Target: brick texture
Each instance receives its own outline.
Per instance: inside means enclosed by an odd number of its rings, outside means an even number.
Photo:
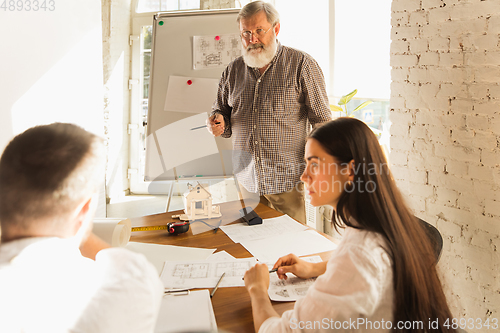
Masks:
[[[500,0],[393,0],[392,10],[391,57],[392,74],[391,93],[392,149],[390,158],[395,177],[416,215],[436,226],[443,235],[444,245],[439,267],[443,283],[453,314],[456,318],[491,319],[500,319]],[[466,328],[468,332],[483,332],[483,330]]]

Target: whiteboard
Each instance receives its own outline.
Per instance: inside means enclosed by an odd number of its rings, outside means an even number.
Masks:
[[[184,178],[212,178],[233,176],[231,157],[232,144],[231,139],[215,138],[204,128],[193,129],[205,125],[203,119],[207,117],[216,98],[217,83],[228,62],[215,67],[195,65],[194,48],[193,41],[199,42],[200,37],[216,39],[239,35],[239,30],[236,19],[240,9],[192,11],[166,13],[159,13],[154,16],[151,67],[148,108],[148,120],[146,146],[145,181],[162,180],[176,180]],[[238,50],[241,43],[238,38]],[[233,37],[232,46],[236,45]],[[211,56],[210,61],[215,60]]]

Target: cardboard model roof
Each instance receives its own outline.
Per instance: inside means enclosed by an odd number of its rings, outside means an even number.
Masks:
[[[198,181],[198,184],[191,189],[190,190],[190,191],[184,194],[185,197],[192,196],[204,198],[210,198],[211,196],[211,195]],[[199,193],[197,192],[200,191]]]

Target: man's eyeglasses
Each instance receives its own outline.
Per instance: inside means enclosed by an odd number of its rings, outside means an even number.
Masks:
[[[249,41],[252,37],[252,35],[257,36],[255,37],[259,39],[262,38],[274,27],[272,25],[267,31],[263,31],[265,30],[261,28],[255,30],[255,32],[247,31],[249,30],[241,32],[241,37],[245,40]]]

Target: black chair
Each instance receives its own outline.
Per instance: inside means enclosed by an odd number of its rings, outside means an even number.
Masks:
[[[436,264],[439,260],[442,252],[443,244],[443,240],[442,236],[438,230],[437,228],[430,224],[417,217],[418,220],[422,225],[431,241],[436,259]]]

